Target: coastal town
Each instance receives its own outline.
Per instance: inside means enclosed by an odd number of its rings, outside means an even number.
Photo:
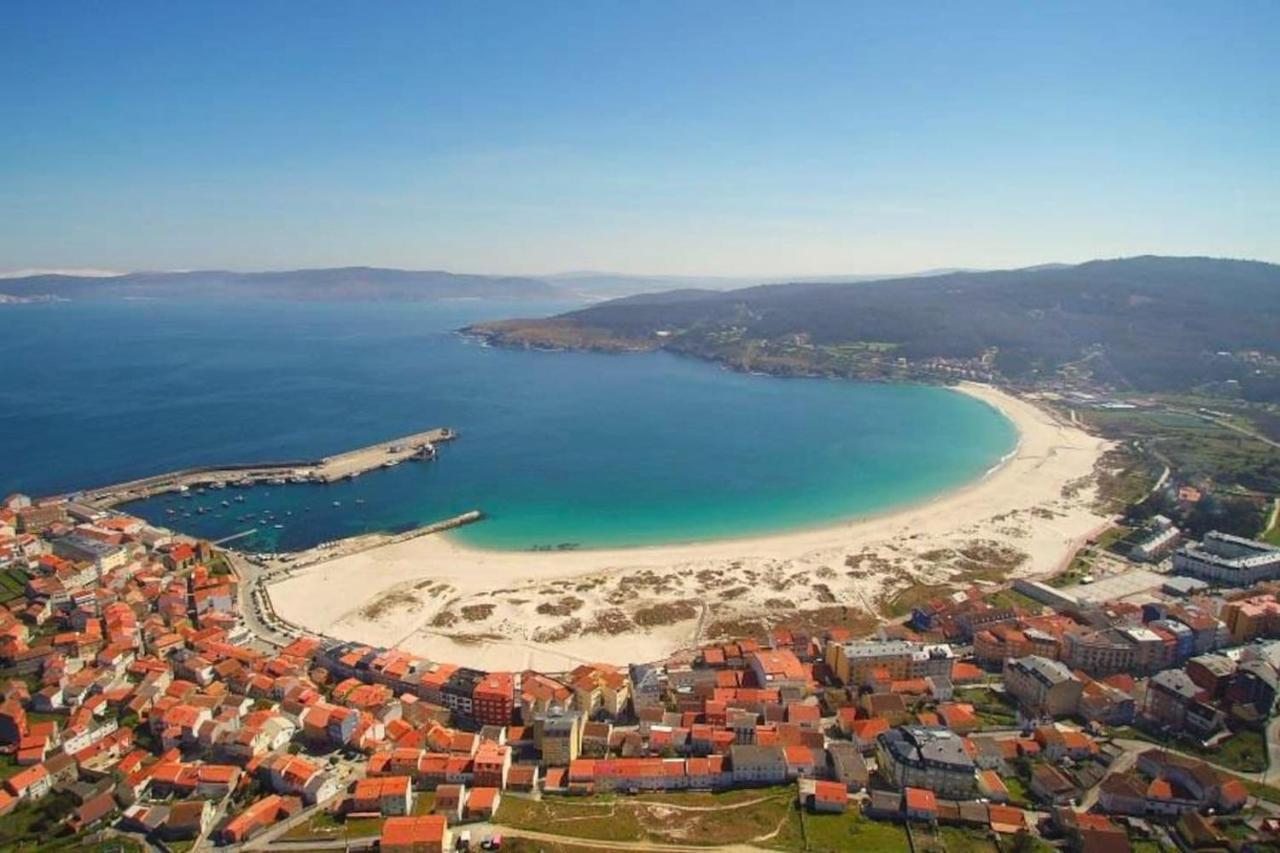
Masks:
[[[859,634],[846,627],[788,627],[684,649],[662,660],[581,664],[562,671],[491,671],[314,633],[276,616],[242,555],[71,496],[39,500],[15,493],[0,505],[0,844],[7,849],[332,849],[685,850],[735,844],[737,849],[1034,850],[1268,849],[1280,840],[1280,744],[1274,712],[1280,668],[1280,548],[1215,530],[1193,540],[1163,515],[1119,537],[1108,531],[1081,546],[1092,574],[981,584],[918,601],[907,614]]]

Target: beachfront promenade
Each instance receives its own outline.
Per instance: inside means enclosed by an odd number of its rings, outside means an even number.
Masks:
[[[381,467],[390,467],[415,458],[429,458],[435,445],[456,438],[456,432],[448,428],[437,428],[314,460],[277,461],[193,467],[87,490],[79,495],[80,501],[105,508],[166,493],[201,487],[221,488],[238,484],[244,485],[277,481],[328,483],[357,476]]]

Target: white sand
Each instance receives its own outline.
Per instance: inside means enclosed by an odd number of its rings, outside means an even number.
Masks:
[[[976,483],[915,506],[818,529],[760,537],[630,549],[553,552],[488,551],[464,547],[437,533],[304,567],[270,588],[273,605],[284,618],[330,636],[401,648],[430,657],[490,669],[534,668],[557,672],[589,659],[621,663],[659,659],[708,637],[707,629],[720,620],[764,616],[784,623],[795,611],[837,604],[876,612],[879,602],[911,584],[965,581],[964,573],[990,566],[989,555],[1002,554],[1021,576],[1054,571],[1081,540],[1107,521],[1092,510],[1094,465],[1108,444],[1024,401],[986,385],[964,384],[958,390],[996,406],[1015,424],[1021,436],[1017,450],[1001,466]],[[645,619],[647,607],[681,601],[681,612],[646,620],[672,623],[626,629],[626,620]],[[624,627],[623,634],[597,630],[600,617]],[[539,606],[560,605],[561,613],[537,613]]]

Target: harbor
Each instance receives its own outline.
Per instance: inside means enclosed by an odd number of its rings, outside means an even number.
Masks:
[[[258,485],[323,484],[352,479],[375,470],[394,467],[406,462],[434,460],[438,445],[456,438],[458,433],[446,427],[413,434],[314,460],[280,461],[193,467],[87,490],[73,497],[79,502],[104,509],[169,493],[185,493],[213,490],[247,488]]]

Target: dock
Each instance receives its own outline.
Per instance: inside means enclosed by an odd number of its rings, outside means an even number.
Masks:
[[[205,488],[214,489],[238,488],[261,484],[280,485],[287,483],[330,483],[343,479],[351,479],[372,471],[415,460],[429,461],[434,458],[436,445],[456,439],[457,433],[448,428],[437,428],[314,460],[277,461],[193,467],[87,490],[73,496],[78,501],[103,508],[165,494]]]

